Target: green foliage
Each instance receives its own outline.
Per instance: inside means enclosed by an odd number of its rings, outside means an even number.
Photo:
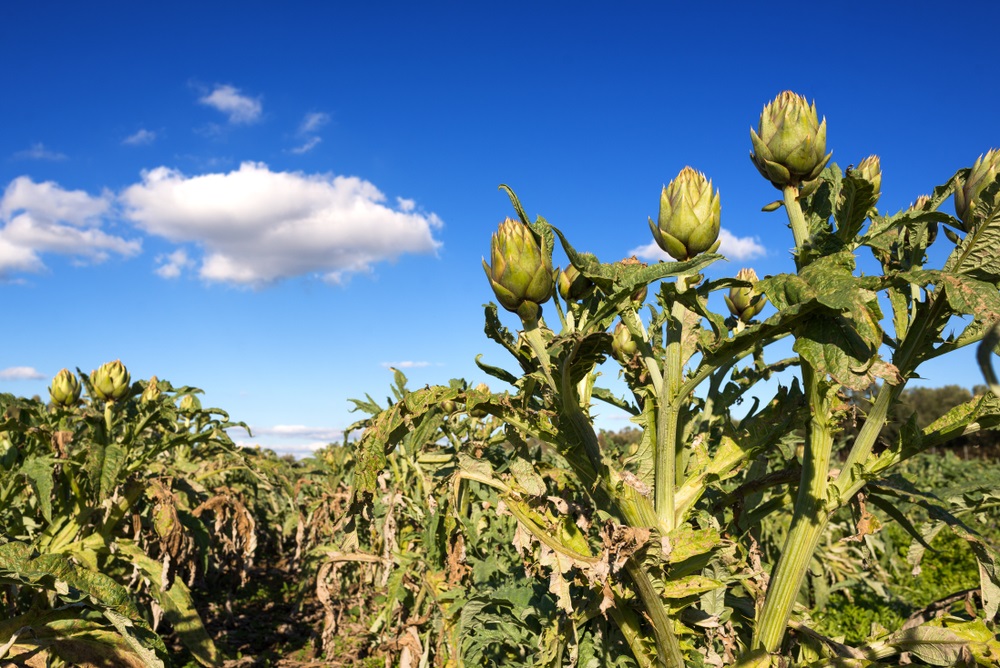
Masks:
[[[709,308],[719,291],[746,286],[738,278],[706,282],[698,272],[720,256],[684,252],[685,261],[643,265],[634,259],[608,264],[571,246],[565,234],[540,218],[531,223],[511,189],[506,189],[519,219],[540,243],[543,266],[551,266],[556,240],[575,271],[594,287],[578,293],[551,291],[555,315],[522,314],[522,329],[514,333],[501,323],[495,305],[486,308],[486,334],[514,358],[514,371],[477,359],[480,368],[509,387],[500,392],[458,381],[408,392],[398,382],[393,406],[358,403],[372,413],[356,446],[349,518],[369,526],[368,555],[388,568],[387,544],[398,547],[395,495],[402,489],[422,489],[406,512],[424,521],[436,512],[461,510],[461,495],[430,496],[419,458],[431,454],[450,463],[435,472],[445,487],[488,489],[495,519],[514,523],[513,543],[529,572],[548,589],[554,609],[542,608],[526,587],[448,599],[465,605],[458,617],[497,616],[447,657],[471,656],[474,662],[523,660],[533,634],[537,664],[554,665],[598,656],[594,649],[623,641],[637,666],[726,665],[872,665],[906,653],[936,665],[990,654],[992,638],[978,638],[1000,609],[1000,571],[996,550],[970,520],[992,511],[997,481],[986,479],[954,489],[930,490],[925,480],[909,481],[898,473],[901,464],[925,451],[1000,425],[1000,401],[993,394],[952,396],[927,420],[927,397],[905,387],[924,362],[982,340],[1000,318],[995,236],[999,185],[976,186],[974,210],[960,221],[938,209],[966,172],[959,173],[910,210],[891,215],[876,210],[881,173],[873,155],[857,173],[826,165],[825,127],[802,97],[784,92],[765,112],[754,145],[756,166],[777,188],[795,240],[795,271],[762,278],[754,287],[775,309],[740,325]],[[907,553],[912,568],[939,532],[950,533],[970,550],[976,562],[979,596],[955,620],[922,620],[896,631],[870,628],[851,648],[809,629],[808,605],[821,607],[863,581],[884,600],[902,576],[893,551],[902,534],[879,531],[889,522],[915,537]],[[598,437],[592,424],[598,400],[630,412],[638,434],[626,438]],[[597,384],[597,366],[611,358],[618,364],[630,394],[619,398]],[[425,539],[422,553],[396,567],[440,569],[445,548]],[[934,243],[951,245],[942,268],[924,267]],[[795,357],[775,358],[773,343],[791,338]],[[391,573],[381,572],[394,601],[405,600]],[[490,545],[491,536],[463,533],[464,545]],[[858,271],[869,249],[883,272]],[[642,314],[632,296],[647,291],[655,297]],[[785,372],[770,399],[760,383]],[[957,315],[967,320],[957,336],[943,333]],[[735,408],[745,396],[760,396],[748,408]],[[441,607],[441,619],[453,618],[457,609]],[[801,144],[803,153],[781,153]],[[464,511],[451,521],[462,527]]]

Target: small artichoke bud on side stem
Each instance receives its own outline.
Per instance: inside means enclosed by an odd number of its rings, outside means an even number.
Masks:
[[[612,337],[612,350],[615,357],[621,364],[627,364],[637,352],[638,348],[627,327],[623,322],[619,322],[614,331]]]
[[[685,261],[705,252],[713,252],[718,249],[721,215],[721,203],[719,192],[712,189],[712,183],[704,174],[686,166],[673,181],[662,189],[658,219],[656,223],[649,219],[649,227],[658,246],[676,260]]]
[[[531,229],[520,222],[508,218],[500,224],[498,230],[492,237],[491,250],[491,265],[483,261],[483,266],[497,299],[504,308],[519,315],[526,324],[536,322],[541,312],[541,305],[551,297],[553,292],[553,272],[550,261],[543,252]]]
[[[790,91],[784,91],[763,108],[757,131],[751,130],[752,151],[750,157],[759,172],[781,191],[787,186],[798,187],[817,178],[833,153],[826,155],[826,121],[818,118],[815,103],[810,105],[805,98]]]
[[[750,283],[751,287],[734,287],[730,288],[729,294],[723,296],[730,312],[736,320],[736,330],[741,331],[763,308],[766,302],[766,296],[756,293],[756,285],[758,278],[754,270],[750,268],[743,268],[737,274],[736,279]]]
[[[154,374],[148,381],[139,401],[144,404],[155,402],[161,396],[161,392],[158,387],[158,379]]]
[[[75,374],[71,373],[68,369],[64,368],[53,378],[52,385],[49,389],[50,396],[53,403],[59,406],[68,408],[74,406],[80,398],[81,392],[81,385]]]
[[[976,227],[975,212],[981,199],[982,193],[998,179],[998,168],[1000,168],[1000,150],[992,149],[985,154],[980,156],[976,161],[965,179],[959,179],[954,194],[955,211],[958,218],[962,221],[965,233]]]
[[[109,402],[121,400],[128,395],[130,388],[130,375],[126,368],[118,359],[114,361],[106,363],[90,373],[90,382],[94,392],[95,398]]]
[[[871,155],[861,161],[855,171],[856,174],[873,186],[874,199],[873,204],[880,198],[881,190],[882,174],[880,164],[880,158],[876,155]]]
[[[575,266],[571,265],[564,270],[555,270],[555,280],[559,294],[566,302],[574,302],[579,300],[586,296],[593,286],[592,281],[583,276]]]

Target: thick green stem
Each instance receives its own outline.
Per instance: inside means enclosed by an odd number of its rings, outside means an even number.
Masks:
[[[671,530],[677,525],[674,511],[678,472],[677,467],[678,449],[679,397],[682,376],[681,319],[672,317],[668,329],[668,341],[665,354],[665,375],[657,399],[657,433],[654,470],[655,490],[654,504],[660,524]]]
[[[807,392],[811,415],[799,489],[791,525],[784,548],[774,569],[765,600],[755,631],[754,648],[762,647],[769,652],[777,651],[782,641],[789,618],[811,560],[828,520],[827,494],[829,470],[833,441],[832,408],[826,391],[810,366],[803,362],[802,373]]]
[[[797,186],[790,185],[786,185],[783,190],[784,203],[788,218],[791,225],[796,247],[796,251],[800,253],[809,237],[809,231],[800,205],[798,201],[799,190]]]
[[[626,569],[634,584],[648,616],[648,620],[652,626],[657,649],[657,666],[664,668],[682,668],[685,664],[673,627],[673,623],[668,614],[662,599],[656,591],[648,575],[640,565],[629,559],[626,565]]]

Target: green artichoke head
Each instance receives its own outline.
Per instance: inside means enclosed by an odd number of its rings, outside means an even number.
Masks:
[[[649,220],[650,229],[658,246],[672,257],[680,261],[688,260],[703,252],[713,252],[718,248],[721,216],[721,203],[718,191],[712,189],[712,183],[704,174],[686,166],[673,181],[662,189],[658,219],[657,224]]]
[[[730,312],[737,320],[745,324],[750,322],[763,308],[766,302],[766,297],[756,292],[756,284],[759,278],[752,268],[745,268],[738,271],[736,279],[752,284],[748,287],[734,287],[730,288],[729,294],[723,296]]]
[[[785,91],[764,107],[757,131],[751,130],[752,151],[751,158],[758,171],[778,189],[782,189],[787,185],[797,186],[815,179],[825,166],[832,154],[826,154],[826,120],[819,121],[814,102],[811,106],[805,98],[790,91]]]
[[[492,237],[490,265],[483,259],[483,266],[497,299],[504,308],[518,314],[524,322],[536,321],[541,311],[541,305],[551,297],[553,290],[553,272],[550,260],[543,252],[530,228],[520,222],[508,218],[500,224],[498,230]]]
[[[144,389],[140,399],[141,403],[148,403],[156,401],[161,396],[161,392],[158,387],[158,379],[154,374],[148,381]]]
[[[126,368],[118,359],[104,364],[96,370],[92,371],[90,375],[90,381],[96,398],[105,401],[114,402],[126,397],[130,389],[130,375]]]
[[[586,295],[593,285],[592,281],[583,276],[575,266],[570,265],[564,270],[557,269],[555,273],[555,280],[558,291],[560,295],[567,302],[580,300]]]
[[[992,149],[979,157],[964,180],[959,180],[954,193],[955,210],[958,218],[963,222],[965,231],[970,231],[974,225],[975,211],[979,203],[983,191],[995,182],[998,177],[998,167],[1000,167],[1000,150]]]
[[[612,347],[613,353],[617,360],[624,364],[634,356],[637,351],[637,346],[625,324],[620,320],[612,335]]]
[[[873,186],[875,202],[880,198],[881,190],[882,174],[880,164],[880,158],[876,155],[871,155],[861,161],[855,171],[856,174]]]
[[[75,374],[71,373],[68,369],[64,368],[53,378],[52,385],[49,389],[51,399],[54,404],[65,407],[71,407],[75,405],[79,399],[81,394],[81,385]]]

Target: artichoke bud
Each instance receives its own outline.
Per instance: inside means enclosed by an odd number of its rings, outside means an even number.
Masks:
[[[928,210],[928,205],[930,204],[931,200],[930,196],[926,195],[920,195],[917,199],[909,208],[910,211],[924,211]]]
[[[580,300],[584,297],[593,285],[592,281],[582,275],[575,266],[571,265],[564,270],[557,269],[555,272],[556,276],[555,280],[559,294],[567,302]]]
[[[637,351],[637,346],[630,333],[627,327],[623,322],[619,322],[613,333],[612,340],[612,347],[613,353],[617,360],[624,364],[634,356]]]
[[[444,400],[439,405],[443,413],[447,416],[455,413],[457,409],[457,405],[455,401],[451,400]]]
[[[64,368],[53,378],[52,385],[49,389],[51,399],[54,404],[65,407],[71,407],[75,405],[79,399],[81,394],[81,385],[75,374]]]
[[[750,283],[751,287],[731,287],[728,295],[724,295],[724,299],[731,314],[738,320],[745,324],[750,322],[764,307],[767,298],[763,295],[757,294],[755,286],[758,281],[758,277],[752,268],[743,268],[737,274],[736,279]]]
[[[115,361],[106,363],[90,373],[90,382],[93,388],[95,398],[111,402],[120,400],[129,394],[130,387],[130,374],[120,360]]]
[[[189,413],[201,410],[202,407],[199,399],[193,395],[189,394],[183,396],[179,403],[179,411],[183,413]]]
[[[713,252],[718,248],[721,216],[721,203],[718,191],[712,189],[712,183],[704,174],[686,166],[662,191],[657,224],[649,220],[650,229],[658,246],[676,260],[683,261],[690,259],[703,252]]]
[[[648,294],[648,287],[644,285],[643,286],[631,294],[631,300],[637,308],[642,306],[645,301]]]
[[[797,186],[817,178],[832,154],[826,154],[826,121],[819,121],[814,102],[811,106],[805,98],[790,91],[785,91],[764,107],[757,131],[751,130],[752,151],[750,157],[759,172],[777,188],[782,189],[788,185]]]
[[[504,308],[519,315],[524,322],[536,321],[541,311],[541,305],[551,297],[553,290],[553,272],[549,258],[545,256],[531,229],[520,222],[508,218],[500,224],[498,230],[492,237],[490,266],[483,259],[483,266],[497,299]]]
[[[975,211],[979,203],[983,191],[997,180],[1000,163],[1000,150],[992,149],[979,157],[965,179],[959,179],[954,194],[955,209],[958,218],[962,220],[966,233],[972,229],[975,217]]]
[[[141,403],[149,403],[158,400],[161,395],[161,392],[158,387],[158,378],[154,375],[148,381],[140,399]]]
[[[873,186],[873,202],[877,202],[880,197],[881,191],[882,174],[880,164],[880,158],[876,155],[871,155],[862,160],[854,172],[857,175]]]

